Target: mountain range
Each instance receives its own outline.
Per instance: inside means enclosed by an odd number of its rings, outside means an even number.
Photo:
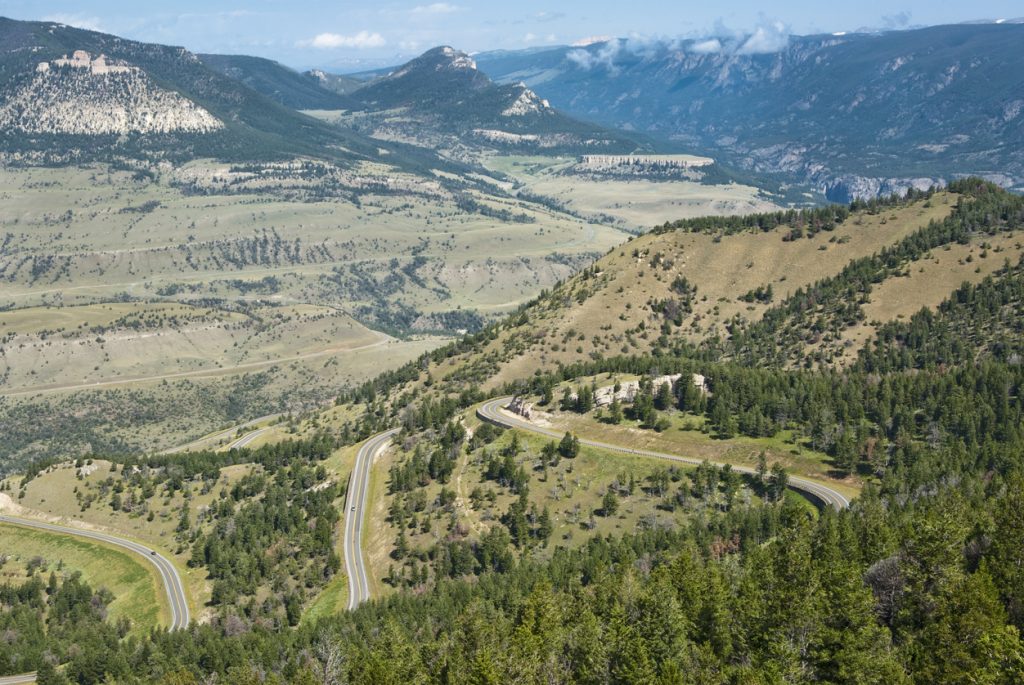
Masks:
[[[358,81],[321,72],[300,73],[270,60],[248,56],[196,55],[183,48],[143,43],[51,22],[0,21],[0,150],[19,158],[58,163],[116,157],[185,160],[208,156],[226,160],[265,161],[310,156],[345,164],[360,160],[381,161],[385,155],[388,165],[426,173],[451,163],[436,156],[436,133],[473,139],[478,146],[493,148],[629,151],[637,147],[630,138],[562,115],[522,85],[496,85],[478,71],[469,56],[447,47],[433,50],[388,76],[350,93]],[[305,115],[304,111],[358,112],[360,121],[332,122]],[[381,129],[393,130],[401,123],[401,134],[381,134]]]
[[[206,55],[200,57],[206,65],[295,110],[343,110],[350,115],[340,118],[341,128],[355,129],[379,140],[405,141],[435,149],[472,148],[557,152],[630,152],[642,146],[637,137],[564,115],[522,83],[495,83],[477,67],[475,60],[465,52],[441,45],[398,67],[355,78],[314,71],[299,73],[273,61],[250,57]]]
[[[833,200],[841,201],[927,185],[967,174],[979,174],[1008,187],[1024,187],[1024,159],[1019,155],[1024,135],[1024,24],[986,24],[939,26],[906,31],[790,37],[776,45],[755,45],[752,38],[645,42],[614,40],[584,46],[483,53],[476,57],[481,69],[500,82],[522,82],[569,114],[609,126],[645,133],[748,170],[781,174],[815,185]]]
[[[425,171],[453,161],[472,162],[481,150],[574,154],[635,151],[690,152],[714,157],[727,178],[764,178],[811,189],[840,202],[938,185],[966,175],[978,175],[1010,188],[1024,188],[1024,50],[1024,25],[1009,22],[952,25],[900,31],[786,37],[771,44],[745,36],[654,43],[618,39],[584,45],[469,54],[443,45],[393,69],[349,76],[297,71],[270,60],[250,56],[195,55],[182,48],[146,44],[48,22],[1,20],[0,30],[0,149],[15,155],[63,160],[107,154],[138,154],[179,160],[205,156],[227,159],[273,159],[310,156],[349,162],[388,155],[388,164]]]

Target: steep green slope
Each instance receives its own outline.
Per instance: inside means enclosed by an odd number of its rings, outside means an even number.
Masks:
[[[881,327],[871,345],[861,351],[860,366],[869,371],[885,371],[893,369],[930,368],[947,365],[969,363],[981,358],[989,357],[1018,364],[1024,351],[1024,258],[1013,265],[1008,260],[1003,268],[977,285],[966,283],[958,289],[934,311],[926,308],[917,313],[908,321],[892,321]]]
[[[887,279],[899,276],[933,250],[1002,234],[1012,234],[1024,228],[1024,199],[976,179],[951,183],[950,190],[961,195],[951,215],[943,220],[933,222],[891,246],[871,256],[851,262],[836,276],[818,281],[769,309],[759,321],[735,326],[725,352],[753,364],[762,364],[769,360],[776,364],[830,364],[841,354],[842,332],[865,319],[863,305],[867,302],[874,287]]]

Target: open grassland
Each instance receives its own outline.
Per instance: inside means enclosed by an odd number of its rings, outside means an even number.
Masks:
[[[296,414],[329,404],[340,389],[370,379],[386,369],[400,366],[437,346],[442,339],[426,336],[405,340],[391,340],[357,349],[336,348],[294,355],[285,360],[247,362],[245,368],[217,367],[160,375],[155,378],[131,381],[116,376],[104,379],[102,385],[91,382],[79,386],[34,390],[5,398],[0,391],[0,422],[7,426],[4,452],[8,466],[36,457],[164,451],[263,416]]]
[[[114,303],[61,308],[41,307],[0,312],[0,331],[7,331],[0,366],[4,382],[2,394],[13,395],[56,389],[70,389],[143,380],[156,380],[235,373],[262,369],[278,363],[315,358],[346,357],[349,353],[387,345],[394,340],[366,328],[347,315],[331,308],[304,305],[249,309],[244,313],[224,312],[181,304]]]
[[[7,559],[0,567],[0,582],[20,582],[30,571],[47,575],[51,572],[66,576],[78,572],[95,590],[106,589],[113,593],[114,599],[108,606],[109,616],[112,620],[129,619],[133,635],[142,635],[169,622],[169,609],[156,571],[130,554],[98,542],[6,524],[0,526],[0,553]]]
[[[5,168],[0,174],[0,338],[0,423],[22,428],[0,453],[0,472],[35,457],[113,450],[164,449],[260,416],[307,410],[327,402],[342,389],[405,362],[459,332],[519,305],[621,242],[626,234],[553,209],[469,184],[457,192],[381,168],[356,169],[353,177],[366,180],[361,192],[337,191],[314,175],[295,180],[276,167],[253,173],[203,160],[178,168],[157,166],[143,172],[119,171],[100,165],[54,169]],[[52,442],[58,424],[75,438]],[[41,416],[38,425],[25,426],[28,414]]]
[[[181,192],[177,177],[190,171],[169,172],[153,181],[136,181],[130,174],[97,168],[5,170],[0,175],[0,196],[4,201],[0,216],[0,287],[17,302],[65,302],[124,294],[141,298],[177,296],[201,291],[205,295],[236,295],[268,276],[288,280],[277,292],[254,292],[261,296],[279,295],[280,299],[323,288],[337,267],[345,269],[359,262],[372,272],[380,263],[387,267],[396,255],[414,255],[435,263],[423,268],[426,282],[449,268],[491,260],[509,264],[512,279],[522,280],[525,273],[514,266],[523,258],[539,260],[535,268],[543,272],[544,258],[556,253],[601,253],[622,239],[616,230],[585,223],[537,205],[470,193],[474,200],[490,208],[510,210],[507,218],[457,209],[449,197],[365,195],[357,203],[344,199],[296,200],[276,194],[269,188],[223,195],[197,195]],[[220,173],[197,164],[200,174]],[[418,295],[428,297],[433,283]],[[460,282],[452,275],[453,291]]]
[[[488,159],[486,163],[489,169],[506,174],[531,193],[551,198],[584,216],[609,217],[631,230],[646,229],[661,224],[669,218],[682,218],[711,215],[746,214],[776,209],[776,205],[764,197],[757,188],[735,184],[723,185],[705,185],[695,181],[681,180],[660,181],[641,179],[619,179],[597,178],[569,174],[577,164],[576,157],[496,156]]]

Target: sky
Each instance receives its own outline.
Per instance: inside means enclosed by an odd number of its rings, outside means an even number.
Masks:
[[[193,52],[247,54],[271,58],[300,69],[319,67],[341,72],[395,64],[437,45],[450,45],[471,52],[575,43],[600,36],[645,39],[699,38],[730,33],[777,35],[852,31],[863,27],[896,29],[974,20],[1022,17],[1024,10],[1023,0],[978,0],[966,3],[943,0],[859,0],[855,2],[823,2],[819,0],[636,0],[629,2],[602,0],[515,0],[511,2],[456,0],[435,3],[430,0],[355,2],[340,0],[173,0],[0,0],[0,17],[54,21],[110,33],[137,40],[184,46]]]

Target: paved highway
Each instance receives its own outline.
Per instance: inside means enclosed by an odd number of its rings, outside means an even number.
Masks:
[[[11,676],[0,676],[0,685],[21,685],[29,683],[36,683],[36,678],[35,673],[28,674]]]
[[[98,532],[67,527],[0,514],[0,523],[16,525],[51,532],[75,536],[99,541],[119,547],[139,555],[157,568],[166,592],[171,612],[171,631],[186,628],[191,621],[183,583],[175,566],[164,556],[152,549],[133,541]],[[8,682],[33,682],[31,681],[8,681],[0,680],[0,685],[4,685]]]
[[[209,448],[212,449],[217,449],[219,441],[230,437],[242,429],[251,427],[261,423],[278,420],[283,415],[279,413],[260,417],[231,427],[200,438],[191,442],[164,450],[161,454],[171,454],[188,451],[192,451]]]
[[[392,429],[368,439],[358,450],[347,493],[343,544],[349,589],[349,599],[348,608],[351,610],[370,598],[370,587],[362,549],[362,531],[366,510],[371,467],[374,460],[389,444],[400,429]]]
[[[513,398],[505,397],[487,402],[477,410],[478,417],[487,422],[508,428],[514,428],[529,431],[558,439],[565,435],[556,431],[539,427],[505,410]],[[820,483],[796,476],[790,476],[788,486],[792,489],[808,496],[815,500],[838,510],[849,506],[849,500],[840,493]],[[580,438],[580,443],[609,451],[699,465],[703,460],[665,453],[624,447]],[[747,474],[757,474],[754,468],[732,465],[735,471]],[[711,462],[722,467],[723,463]]]
[[[241,449],[246,447],[254,440],[261,435],[271,430],[271,427],[265,427],[249,432],[228,445],[228,449]]]

